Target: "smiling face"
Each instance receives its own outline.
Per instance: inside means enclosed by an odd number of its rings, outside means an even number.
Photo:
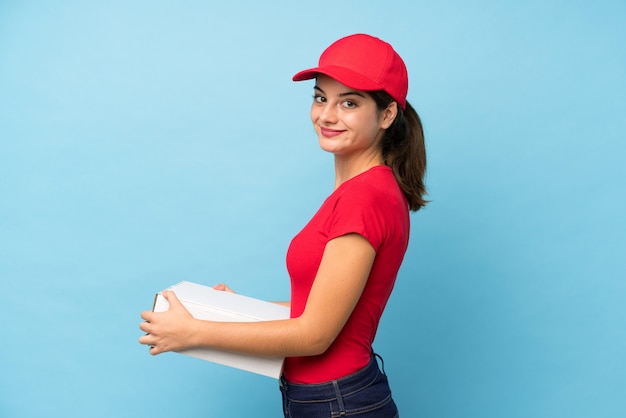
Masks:
[[[311,119],[318,135],[321,148],[341,158],[362,158],[382,163],[382,153],[380,142],[386,128],[390,126],[397,113],[397,105],[394,101],[387,109],[379,111],[373,98],[365,92],[350,88],[325,75],[319,75],[315,86],[314,100],[311,109]]]

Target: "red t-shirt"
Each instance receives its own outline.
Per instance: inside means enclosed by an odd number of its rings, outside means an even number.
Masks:
[[[291,317],[299,317],[303,312],[327,242],[337,237],[354,232],[365,237],[376,251],[376,257],[362,295],[346,324],[334,342],[325,353],[315,356],[286,358],[284,368],[284,378],[293,383],[319,383],[343,377],[365,367],[371,359],[371,348],[382,313],[389,297],[408,244],[410,222],[407,202],[390,168],[386,166],[377,166],[343,183],[326,199],[318,211],[304,228],[293,238],[287,253],[287,267],[291,281]]]

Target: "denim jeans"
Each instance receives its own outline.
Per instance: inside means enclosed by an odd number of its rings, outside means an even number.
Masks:
[[[352,374],[340,379],[318,384],[291,384],[281,377],[280,386],[283,402],[283,410],[285,418],[311,418],[352,417],[365,418],[369,417],[384,418],[398,418],[398,410],[392,398],[386,375],[379,367],[376,359],[377,355],[373,355],[369,364],[364,368]]]

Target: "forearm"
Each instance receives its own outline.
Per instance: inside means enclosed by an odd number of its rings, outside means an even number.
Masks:
[[[318,336],[307,327],[305,321],[299,318],[285,320],[252,322],[217,322],[197,320],[194,329],[192,345],[196,347],[205,347],[247,354],[272,357],[309,356],[323,353],[331,343]]]

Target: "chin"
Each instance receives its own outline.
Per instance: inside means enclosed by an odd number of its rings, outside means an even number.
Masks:
[[[320,148],[324,151],[335,154],[336,153],[340,150],[326,139],[320,139],[319,144]]]

